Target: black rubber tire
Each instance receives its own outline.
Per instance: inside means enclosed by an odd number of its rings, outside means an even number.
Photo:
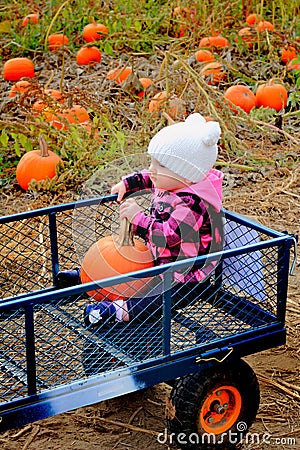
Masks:
[[[197,449],[207,450],[235,448],[236,444],[241,441],[254,421],[259,407],[260,396],[257,378],[251,367],[244,360],[238,360],[230,363],[221,364],[199,372],[182,377],[176,380],[170,396],[170,401],[174,407],[175,417],[171,414],[167,419],[167,423],[170,441],[176,442],[179,448],[192,450]],[[222,386],[227,386],[240,395],[240,401],[238,409],[238,416],[234,422],[227,430],[220,433],[214,432],[212,436],[207,436],[208,431],[204,429],[200,421],[201,407],[205,408],[209,402],[208,399],[212,398],[212,393]]]

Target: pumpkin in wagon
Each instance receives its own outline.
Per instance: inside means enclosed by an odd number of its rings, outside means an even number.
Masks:
[[[81,267],[81,282],[85,283],[99,280],[148,268],[153,266],[153,260],[151,252],[141,241],[133,238],[131,224],[124,218],[121,222],[119,237],[117,238],[111,235],[102,238],[92,245],[85,255]],[[98,301],[106,299],[113,301],[119,299],[125,299],[139,294],[145,285],[146,278],[138,279],[138,278],[131,281],[87,292],[88,294]]]

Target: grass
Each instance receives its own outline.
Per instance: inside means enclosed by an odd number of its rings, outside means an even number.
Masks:
[[[148,113],[148,101],[157,91],[166,90],[170,96],[177,96],[185,101],[188,113],[198,111],[219,121],[223,131],[219,155],[219,165],[255,169],[272,161],[272,149],[276,141],[288,153],[296,148],[299,140],[299,72],[288,72],[280,59],[280,50],[284,43],[294,45],[300,54],[298,1],[292,0],[287,5],[282,1],[195,1],[196,19],[182,10],[174,16],[174,7],[188,7],[192,2],[137,0],[106,2],[80,0],[66,0],[65,2],[53,1],[5,1],[0,10],[0,65],[11,58],[25,56],[33,60],[36,68],[35,82],[39,90],[49,87],[63,91],[68,104],[80,103],[87,108],[91,119],[91,130],[87,131],[74,124],[65,130],[58,130],[32,111],[33,96],[25,94],[12,99],[7,96],[12,83],[1,79],[1,102],[2,106],[0,143],[1,185],[15,189],[14,169],[21,155],[26,151],[38,148],[39,134],[45,135],[50,149],[60,154],[66,163],[56,183],[40,184],[37,189],[55,190],[66,188],[76,189],[99,168],[125,155],[144,153],[152,135],[167,123],[163,115],[153,116]],[[279,113],[263,108],[252,110],[250,115],[243,114],[233,115],[223,99],[223,93],[228,86],[235,83],[246,84],[255,91],[257,84],[270,78],[279,79],[289,89],[289,102],[287,108]],[[212,87],[198,74],[201,66],[192,59],[201,38],[219,32],[230,40],[231,47],[216,56],[226,69],[227,81]],[[75,59],[76,51],[83,45],[82,28],[93,20],[107,25],[110,36],[94,43],[102,52],[102,62],[94,67],[77,67]],[[118,64],[132,66],[136,75],[150,77],[155,83],[141,102],[133,94],[132,85],[120,86],[105,79],[108,70]],[[275,32],[257,35],[257,41],[251,49],[241,40],[236,40],[238,30],[244,26],[246,15],[255,11],[274,24]],[[54,32],[62,32],[69,37],[69,45],[58,53],[51,53],[47,47],[47,36]],[[22,18],[33,12],[39,13],[39,23],[22,28]],[[265,143],[266,155],[259,155],[262,139]],[[178,37],[180,27],[185,28],[184,36]],[[50,104],[51,109],[58,107]]]

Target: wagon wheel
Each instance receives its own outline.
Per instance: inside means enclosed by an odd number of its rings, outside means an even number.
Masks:
[[[177,379],[171,392],[170,400],[174,408],[175,418],[174,415],[167,418],[168,430],[170,434],[182,449],[201,449],[205,450],[233,448],[241,440],[254,421],[258,410],[260,397],[259,392],[259,385],[255,374],[251,367],[243,360],[238,360],[230,364],[218,365],[209,369]]]

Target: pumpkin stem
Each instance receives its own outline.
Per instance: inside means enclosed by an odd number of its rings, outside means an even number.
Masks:
[[[49,155],[48,151],[48,147],[44,137],[42,134],[39,138],[40,152],[40,156],[43,157],[48,157]]]
[[[132,225],[128,220],[127,218],[121,220],[120,224],[119,237],[117,241],[120,246],[134,246],[133,234]]]

